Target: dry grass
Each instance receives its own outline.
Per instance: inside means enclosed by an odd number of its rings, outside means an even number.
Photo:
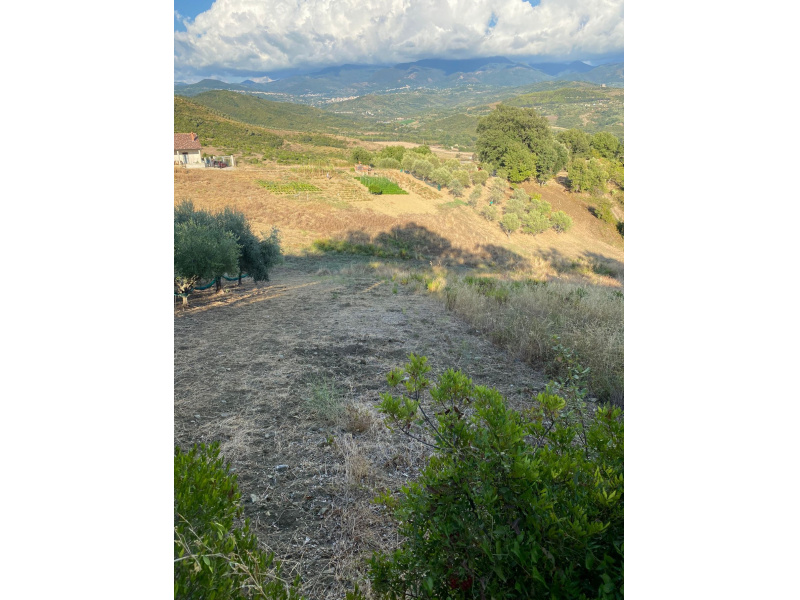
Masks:
[[[486,221],[477,213],[486,200],[480,200],[475,208],[464,206],[444,208],[452,199],[447,193],[438,191],[407,174],[392,170],[389,175],[410,192],[407,196],[371,197],[348,169],[334,168],[328,180],[326,170],[311,170],[275,164],[228,169],[176,169],[174,180],[175,201],[188,197],[199,209],[216,210],[229,206],[245,213],[256,232],[269,230],[273,225],[280,228],[284,250],[291,255],[307,252],[316,239],[357,240],[371,241],[381,236],[411,236],[410,244],[432,260],[448,266],[467,265],[484,268],[521,269],[536,277],[555,277],[568,272],[590,279],[609,276],[595,273],[588,263],[584,273],[572,264],[581,258],[611,265],[619,273],[623,262],[623,240],[614,228],[592,216],[583,197],[568,192],[555,180],[542,187],[531,183],[523,186],[529,193],[538,193],[557,210],[564,210],[574,221],[573,229],[563,235],[550,231],[534,236],[517,233],[507,237],[497,224]],[[274,194],[257,184],[258,180],[311,183],[323,191],[312,194]],[[485,197],[488,189],[478,185]]]
[[[603,399],[622,403],[624,395],[624,305],[621,292],[607,287],[556,281],[543,284],[515,285],[510,281],[498,280],[493,288],[488,291],[462,278],[453,277],[449,283],[446,296],[448,307],[517,356],[527,361],[547,362],[555,358],[553,336],[559,336],[561,344],[575,351],[582,365],[591,369],[589,381],[592,391]]]
[[[224,417],[220,420],[211,421],[200,426],[201,438],[207,443],[217,440],[221,441],[220,452],[227,460],[238,460],[248,452],[250,443],[256,432],[250,420],[239,414],[228,417]]]
[[[372,466],[360,447],[360,445],[354,439],[352,434],[347,433],[337,439],[337,445],[341,452],[344,458],[344,466],[345,480],[349,485],[358,486],[372,483],[374,479],[374,474]]]

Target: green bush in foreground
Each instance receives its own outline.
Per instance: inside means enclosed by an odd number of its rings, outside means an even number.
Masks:
[[[381,598],[496,599],[537,598],[560,599],[623,599],[623,509],[624,432],[620,409],[601,407],[589,418],[581,394],[570,394],[570,406],[549,387],[535,398],[531,408],[522,413],[508,409],[499,391],[474,385],[463,373],[449,370],[442,375],[437,386],[426,378],[426,358],[412,355],[405,369],[394,369],[386,378],[392,388],[402,383],[405,389],[400,396],[383,393],[380,410],[387,415],[387,424],[434,448],[434,453],[417,481],[404,486],[399,500],[387,493],[381,498],[396,518],[403,543],[392,554],[376,553],[370,561],[370,575],[376,595]],[[424,392],[429,393],[431,403],[422,403]]]
[[[250,532],[248,521],[239,527],[234,525],[241,517],[240,497],[235,474],[231,474],[219,454],[219,445],[215,443],[210,446],[196,445],[187,454],[175,447],[174,466],[174,595],[175,599],[209,600],[252,599],[299,600],[296,580],[291,586],[280,579],[281,564],[258,548],[256,537]]]

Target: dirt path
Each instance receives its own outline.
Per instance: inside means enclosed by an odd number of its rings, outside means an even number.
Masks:
[[[388,371],[405,363],[409,352],[428,355],[435,376],[450,367],[463,369],[476,383],[499,388],[513,405],[525,406],[533,393],[545,387],[542,374],[508,356],[446,310],[439,300],[389,280],[379,280],[364,263],[346,264],[325,258],[293,259],[271,273],[272,282],[256,286],[248,279],[240,289],[231,284],[226,294],[199,293],[188,310],[175,309],[174,419],[176,444],[187,449],[192,443],[218,440],[237,474],[245,511],[261,544],[282,559],[290,575],[301,573],[304,594],[310,598],[341,598],[363,574],[362,558],[378,548],[388,549],[397,542],[393,524],[370,500],[382,489],[397,490],[422,467],[425,456],[423,448],[387,431],[375,409]]]

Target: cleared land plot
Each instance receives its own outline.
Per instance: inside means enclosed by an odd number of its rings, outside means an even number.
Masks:
[[[395,490],[418,474],[426,455],[422,447],[387,431],[375,409],[388,370],[404,364],[409,353],[427,354],[435,376],[450,367],[463,369],[476,383],[498,388],[515,408],[524,408],[546,382],[540,372],[504,353],[446,310],[440,301],[395,282],[378,279],[360,262],[321,257],[289,260],[271,273],[271,282],[255,286],[249,279],[240,289],[230,283],[225,294],[199,293],[192,296],[190,310],[175,310],[175,443],[186,449],[195,442],[218,441],[237,474],[245,511],[261,544],[284,561],[289,579],[299,572],[305,596],[311,598],[341,598],[363,574],[362,558],[378,548],[390,549],[397,543],[396,530],[384,514],[369,501],[381,490]]]
[[[269,231],[273,225],[280,229],[284,251],[291,254],[301,253],[319,239],[343,240],[353,243],[373,243],[389,237],[410,245],[436,263],[447,265],[469,264],[478,267],[517,269],[533,277],[572,277],[576,271],[570,266],[577,262],[609,264],[615,272],[622,273],[624,260],[623,241],[614,227],[592,216],[587,199],[564,190],[564,173],[543,187],[528,183],[522,186],[530,193],[540,193],[552,206],[553,211],[562,210],[573,218],[573,228],[564,235],[549,231],[534,237],[520,233],[506,235],[498,226],[479,215],[480,208],[488,203],[488,189],[481,186],[482,195],[476,207],[463,206],[444,190],[440,191],[409,174],[391,170],[386,173],[409,193],[405,195],[373,195],[355,179],[353,171],[343,168],[320,169],[274,165],[263,167],[245,167],[233,169],[175,170],[174,197],[176,202],[188,197],[199,209],[220,210],[227,206],[245,212],[255,232]],[[309,184],[319,188],[320,192],[274,193],[259,185],[258,181]],[[620,282],[607,277],[604,284],[618,286]]]

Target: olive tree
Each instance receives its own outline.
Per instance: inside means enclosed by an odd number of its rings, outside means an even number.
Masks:
[[[183,306],[188,306],[188,295],[200,279],[215,277],[218,273],[231,272],[237,268],[240,251],[234,233],[191,220],[174,223],[174,281],[183,300]]]

